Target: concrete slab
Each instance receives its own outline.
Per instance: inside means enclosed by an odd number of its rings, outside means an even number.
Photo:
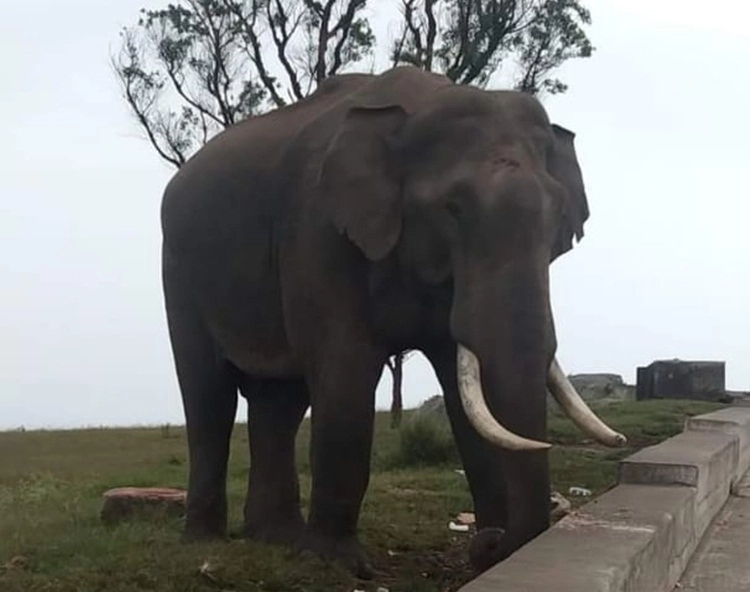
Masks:
[[[684,432],[657,445],[645,448],[621,461],[619,468],[619,481],[623,484],[664,485],[675,485],[695,487],[697,491],[697,499],[700,501],[719,488],[728,488],[735,474],[738,455],[738,436],[711,432]]]
[[[551,589],[560,592],[662,591],[671,589],[684,568],[698,541],[694,536],[695,488],[630,485],[619,485],[562,520],[502,563],[492,568],[462,588],[460,592],[534,592]]]
[[[732,494],[738,497],[750,498],[750,471],[741,478],[738,483],[734,485],[732,490]]]
[[[729,407],[709,413],[688,418],[686,422],[686,431],[702,431],[717,432],[735,435],[739,438],[739,457],[735,480],[738,481],[747,471],[750,466],[750,407]]]
[[[750,563],[747,559],[750,546],[750,498],[732,497],[709,530],[706,537],[697,550],[674,592],[744,592],[750,589]]]
[[[646,448],[623,460],[620,464],[620,483],[651,485],[671,485],[692,487],[696,488],[694,516],[695,536],[699,539],[729,497],[732,483],[736,480],[736,468],[739,456],[739,436],[717,432],[684,432],[657,445]]]

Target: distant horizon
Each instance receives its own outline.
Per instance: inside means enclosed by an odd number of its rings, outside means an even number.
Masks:
[[[151,429],[160,428],[166,425],[179,428],[185,426],[184,415],[177,421],[159,421],[151,423],[116,424],[98,424],[47,426],[33,426],[20,425],[12,427],[7,427],[0,425],[0,433],[17,432],[73,431],[80,430],[119,429]],[[636,388],[636,382],[629,382],[621,374],[614,372],[598,371],[600,372],[579,372],[568,375],[572,378],[582,376],[602,376],[607,375],[620,377],[623,381],[623,386],[632,388]],[[248,422],[241,412],[245,410],[246,402],[243,396],[238,393],[238,410],[234,425],[244,425]],[[404,405],[403,411],[416,410],[427,401],[436,396],[443,396],[443,392],[437,392],[409,405]],[[750,396],[750,386],[746,389],[725,389],[725,393],[730,396]],[[376,404],[375,413],[390,413],[390,402],[386,404]],[[653,362],[678,360],[684,362],[720,362],[720,360],[687,360],[674,358],[667,360],[653,360]],[[309,408],[305,415],[305,419],[309,419],[310,415]],[[387,390],[390,395],[390,385],[387,385]],[[683,400],[704,400],[687,398]],[[653,400],[670,400],[667,398]]]

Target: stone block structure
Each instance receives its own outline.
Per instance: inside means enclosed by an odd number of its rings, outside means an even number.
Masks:
[[[658,360],[645,367],[638,367],[637,372],[636,400],[680,398],[714,401],[726,398],[725,379],[725,361],[694,361],[672,360]]]

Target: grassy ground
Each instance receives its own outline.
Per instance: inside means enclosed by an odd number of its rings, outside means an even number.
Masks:
[[[371,553],[379,573],[374,582],[359,583],[334,566],[293,557],[283,549],[254,545],[238,540],[225,543],[187,545],[179,544],[180,521],[136,522],[106,529],[98,520],[102,491],[117,486],[184,486],[186,471],[186,442],[183,428],[102,429],[55,432],[0,432],[0,591],[5,592],[120,592],[140,590],[194,592],[222,591],[245,592],[350,592],[354,589],[373,590],[382,585],[392,592],[444,592],[456,590],[473,575],[465,563],[467,535],[448,531],[447,524],[458,512],[472,509],[469,494],[449,446],[442,464],[430,466],[409,466],[414,455],[400,447],[399,432],[388,429],[388,414],[378,414],[372,476],[360,524],[363,541]],[[553,487],[565,494],[570,485],[584,486],[598,493],[614,485],[617,461],[637,448],[652,444],[680,431],[685,417],[715,409],[717,405],[675,401],[599,405],[598,411],[606,421],[629,436],[632,447],[614,452],[584,441],[568,420],[553,415],[550,420],[551,438],[557,445],[551,453]],[[247,467],[246,432],[238,425],[233,438],[229,474],[230,526],[239,526]],[[310,487],[306,448],[309,431],[305,423],[298,444],[304,496]]]

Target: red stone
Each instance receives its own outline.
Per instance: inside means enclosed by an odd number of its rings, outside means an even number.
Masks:
[[[155,487],[149,488],[121,487],[108,490],[103,495],[104,501],[100,516],[103,522],[107,524],[114,524],[126,520],[130,520],[138,518],[180,517],[185,514],[186,496],[186,491],[179,489]]]

